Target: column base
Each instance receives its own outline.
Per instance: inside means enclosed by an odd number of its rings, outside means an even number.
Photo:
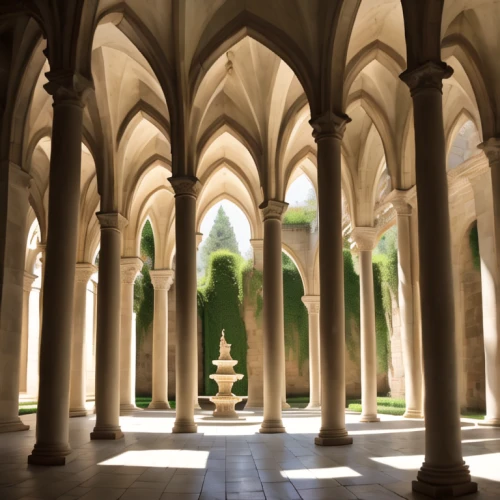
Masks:
[[[478,425],[483,426],[489,426],[500,427],[500,418],[490,417],[486,416],[484,420],[478,422]]]
[[[315,444],[321,446],[340,446],[349,445],[353,443],[353,438],[349,435],[345,429],[335,429],[333,430],[321,429],[319,435],[315,439]]]
[[[253,399],[255,400],[247,400],[247,401],[244,408],[246,410],[262,410],[264,405],[262,400],[257,400]]]
[[[259,430],[260,433],[282,433],[286,432],[282,422],[282,420],[275,420],[271,421],[263,421]]]
[[[194,410],[200,410],[202,409],[200,405],[199,404],[198,400],[199,399],[195,400],[194,405]]]
[[[305,409],[321,409],[321,404],[318,402],[310,402],[306,407]]]
[[[120,404],[120,416],[122,416],[129,415],[138,411],[143,411],[143,409],[138,407],[133,404],[128,403],[126,404]]]
[[[148,405],[148,409],[157,409],[162,410],[171,409],[171,408],[168,401],[153,401]]]
[[[407,409],[406,408],[405,414],[404,412],[403,418],[415,418],[420,419],[424,418],[423,412],[419,410]]]
[[[379,418],[375,415],[361,415],[359,422],[364,423],[376,422],[380,422],[380,418]]]
[[[98,427],[96,426],[93,431],[90,435],[91,440],[115,440],[120,439],[124,437],[124,435],[120,427]]]
[[[412,490],[434,498],[450,498],[462,496],[477,492],[477,483],[471,481],[469,467],[463,463],[463,465],[452,467],[435,467],[429,466],[424,462],[417,475],[417,480],[412,481]]]
[[[73,408],[69,408],[69,416],[70,418],[87,416],[90,412],[84,407],[77,407]]]
[[[197,424],[192,420],[180,420],[176,419],[173,426],[172,433],[197,433]]]
[[[286,401],[282,401],[282,409],[290,409],[291,407]]]
[[[58,445],[54,446],[46,445],[39,445],[35,444],[32,454],[28,456],[28,464],[31,465],[54,466],[62,466],[66,464],[68,459],[68,455],[72,452],[69,446],[62,446]]]
[[[0,433],[15,432],[29,430],[30,426],[25,424],[18,418],[17,419],[12,421],[6,422],[0,422]]]

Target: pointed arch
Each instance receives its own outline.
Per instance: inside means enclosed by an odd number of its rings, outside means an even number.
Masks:
[[[257,41],[266,47],[283,60],[292,70],[299,80],[312,107],[316,105],[316,99],[314,93],[314,72],[310,63],[300,47],[283,31],[256,15],[245,10],[237,14],[230,22],[222,23],[222,27],[212,35],[213,26],[218,23],[213,18],[203,33],[190,65],[188,81],[191,96],[195,96],[207,73],[216,60],[233,46],[247,36]]]

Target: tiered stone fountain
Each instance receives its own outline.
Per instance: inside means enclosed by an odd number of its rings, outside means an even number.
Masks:
[[[210,375],[210,378],[214,380],[218,385],[219,391],[216,396],[211,397],[210,400],[217,406],[213,414],[214,417],[230,418],[239,418],[235,410],[235,404],[243,399],[231,393],[233,384],[237,381],[242,379],[244,375],[235,373],[234,367],[239,361],[233,360],[230,354],[231,344],[226,343],[224,330],[222,330],[222,334],[220,342],[220,355],[218,359],[213,361],[213,364],[217,366],[217,370],[215,374]]]

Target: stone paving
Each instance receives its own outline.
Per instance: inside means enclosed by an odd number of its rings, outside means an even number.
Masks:
[[[264,435],[257,433],[263,415],[253,412],[239,412],[245,420],[224,422],[212,418],[210,411],[198,411],[196,417],[199,433],[194,435],[171,434],[175,413],[171,411],[142,411],[120,419],[125,438],[118,441],[90,441],[89,434],[94,425],[95,415],[70,419],[70,438],[73,451],[66,466],[60,467],[27,466],[26,460],[35,442],[35,414],[22,418],[32,428],[27,432],[0,434],[0,500],[23,499],[150,500],[226,500],[301,499],[305,500],[336,499],[393,500],[402,498],[419,499],[425,497],[411,493],[411,483],[423,459],[424,433],[423,421],[382,415],[380,423],[358,423],[359,415],[351,413],[346,415],[348,429],[354,440],[353,446],[337,447],[317,447],[312,443],[320,425],[320,412],[293,408],[283,413],[287,434]],[[477,426],[473,421],[464,419],[462,425],[463,451],[475,480],[479,483],[480,493],[462,498],[473,499],[500,499],[500,429]]]

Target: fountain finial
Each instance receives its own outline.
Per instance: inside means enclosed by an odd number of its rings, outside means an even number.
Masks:
[[[228,344],[226,340],[225,339],[225,331],[223,328],[220,343],[220,354],[219,359],[222,360],[232,360],[232,358],[230,354],[231,344]]]

